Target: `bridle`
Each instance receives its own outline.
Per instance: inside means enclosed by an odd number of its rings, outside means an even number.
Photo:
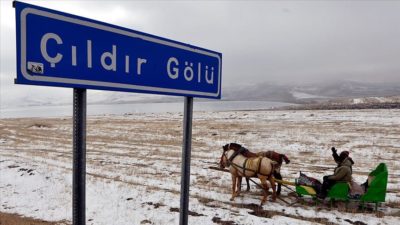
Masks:
[[[230,165],[230,163],[227,156],[226,155],[227,151],[230,150],[230,143],[229,145],[228,143],[226,149],[225,146],[227,145],[223,146],[223,152],[220,159],[220,168],[222,168],[226,167]],[[226,165],[224,166],[223,167],[223,163],[224,157],[226,161]]]
[[[247,150],[246,149],[239,145],[240,147],[240,149],[239,150],[231,149],[231,143],[230,143],[223,146],[223,150],[224,150],[222,155],[221,156],[220,163],[220,167],[223,168],[223,167],[222,163],[224,158],[226,159],[226,166],[230,166],[231,165],[233,160],[237,155],[241,154],[243,150]],[[233,150],[235,152],[228,158],[226,154],[229,150]]]
[[[225,155],[226,151],[223,151],[222,155],[221,156],[219,164],[220,168],[224,168],[227,167],[223,165],[223,163],[224,157],[227,161],[227,156]]]

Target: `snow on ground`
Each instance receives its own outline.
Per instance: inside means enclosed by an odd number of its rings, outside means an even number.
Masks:
[[[296,91],[292,91],[291,93],[294,98],[299,99],[305,99],[320,98],[328,98],[324,96],[319,96],[315,95],[302,92]]]
[[[399,96],[391,96],[389,97],[368,97],[358,98],[348,99],[347,101],[344,99],[341,100],[350,104],[367,104],[386,103],[392,103],[399,102]]]
[[[367,224],[400,224],[400,167],[397,162],[400,151],[400,110],[359,110],[317,111],[305,110],[301,111],[268,111],[194,112],[191,168],[190,209],[189,224],[285,224],[350,224],[358,221]],[[103,225],[114,224],[179,224],[180,172],[182,133],[182,113],[164,113],[159,114],[136,114],[120,116],[92,116],[88,118],[87,137],[87,224]],[[19,214],[51,221],[71,221],[72,149],[72,124],[70,118],[34,119],[0,119],[0,211]],[[386,162],[390,173],[386,203],[379,207],[379,213],[357,211],[357,205],[350,206],[353,210],[344,211],[341,203],[331,209],[325,204],[314,206],[305,202],[289,206],[279,200],[275,202],[268,201],[262,208],[258,208],[262,193],[253,185],[251,191],[243,193],[233,201],[229,201],[231,193],[231,179],[229,174],[209,167],[216,167],[222,152],[221,146],[230,142],[239,142],[254,152],[274,150],[287,154],[291,160],[291,164],[282,166],[282,174],[286,180],[293,181],[301,171],[311,176],[319,178],[332,172],[335,165],[331,157],[330,147],[334,146],[340,150],[349,150],[355,162],[353,169],[355,180],[360,183],[365,181],[367,175],[379,162]],[[289,189],[283,188],[282,198],[294,202]]]

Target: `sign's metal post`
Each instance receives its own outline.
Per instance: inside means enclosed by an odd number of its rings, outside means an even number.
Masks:
[[[190,175],[190,169],[191,149],[192,129],[193,101],[193,97],[185,97],[184,107],[183,130],[183,145],[182,149],[181,184],[180,207],[180,218],[179,225],[188,225],[188,215],[189,197]]]
[[[86,89],[74,88],[73,91],[73,198],[72,202],[73,206],[73,225],[85,225],[85,195],[86,161],[86,97],[87,99]]]

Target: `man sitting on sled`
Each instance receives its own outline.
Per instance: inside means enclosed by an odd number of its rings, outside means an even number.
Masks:
[[[344,151],[340,153],[340,155],[337,154],[337,150],[333,147],[331,148],[332,152],[332,155],[334,159],[337,164],[337,166],[334,171],[334,175],[324,176],[323,179],[322,187],[320,193],[318,193],[317,197],[324,199],[327,195],[328,190],[337,182],[351,182],[352,180],[352,166],[355,162],[349,157],[349,153],[348,151]]]

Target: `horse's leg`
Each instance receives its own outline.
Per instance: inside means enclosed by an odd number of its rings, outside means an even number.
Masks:
[[[274,171],[274,177],[277,179],[282,180],[282,177],[280,173],[276,171]],[[281,183],[278,183],[277,187],[277,191],[276,192],[279,197],[281,190]]]
[[[231,201],[233,201],[236,196],[234,195],[236,194],[235,190],[236,186],[236,182],[237,176],[236,176],[232,174],[232,196],[230,200]]]
[[[241,191],[242,178],[243,177],[239,176],[237,178],[237,187],[236,196],[240,196],[239,195]]]
[[[250,191],[250,187],[249,180],[251,178],[246,177],[247,188],[246,191]]]
[[[260,176],[258,176],[264,189],[263,192],[264,190],[264,195],[261,201],[261,205],[265,203],[267,199],[268,195],[268,189],[269,189],[268,185],[266,181],[266,177],[264,176],[258,175]]]
[[[276,199],[276,186],[274,177],[271,175],[269,177],[269,182],[271,183],[271,187],[273,192],[272,196],[272,200],[275,201]]]

